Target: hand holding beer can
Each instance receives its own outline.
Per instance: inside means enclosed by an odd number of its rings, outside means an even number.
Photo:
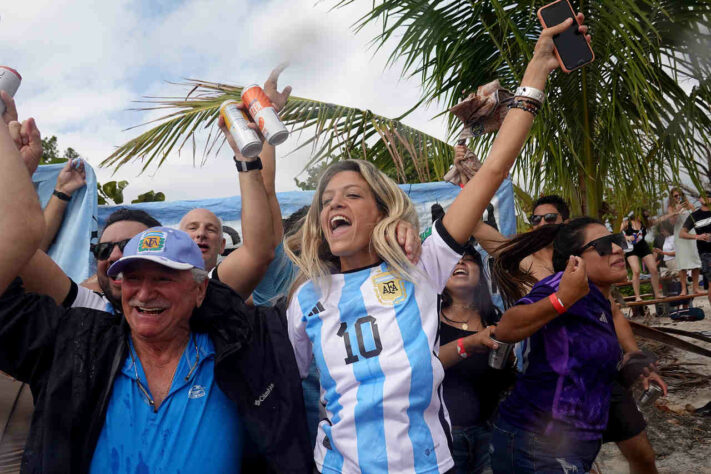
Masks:
[[[250,120],[243,110],[237,107],[240,102],[236,100],[227,100],[222,103],[220,109],[220,113],[224,120],[226,126],[237,145],[241,154],[245,157],[250,158],[258,156],[262,149],[262,142],[257,134],[253,129],[249,127]]]
[[[255,84],[247,87],[243,89],[241,96],[243,102],[248,109],[249,113],[270,145],[275,146],[281,144],[288,138],[289,132],[279,118],[270,100],[264,91],[260,86]]]
[[[20,85],[22,79],[19,73],[15,69],[5,66],[0,66],[0,90],[6,91],[13,98]],[[4,101],[0,100],[0,116],[6,112],[6,106]]]
[[[490,338],[497,343],[498,347],[497,349],[490,349],[488,361],[488,365],[492,368],[501,370],[505,368],[509,358],[511,351],[514,346],[514,344],[502,342],[492,337]]]
[[[650,382],[648,388],[641,395],[637,402],[638,409],[645,408],[650,406],[654,404],[657,399],[663,395],[663,389],[659,385],[653,382]]]

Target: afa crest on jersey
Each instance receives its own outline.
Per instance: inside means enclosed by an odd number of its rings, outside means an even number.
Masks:
[[[382,272],[374,275],[371,279],[376,295],[380,303],[386,305],[392,305],[404,302],[407,296],[406,290],[403,281],[389,272]]]
[[[165,249],[166,233],[159,231],[151,231],[149,232],[145,232],[141,238],[138,245],[138,252],[163,252]]]

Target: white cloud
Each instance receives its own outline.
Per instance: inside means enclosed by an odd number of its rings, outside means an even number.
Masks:
[[[74,147],[95,167],[116,148],[145,129],[122,131],[159,115],[155,113],[128,111],[141,96],[179,96],[188,90],[165,82],[188,77],[240,84],[261,83],[273,66],[287,59],[292,64],[282,75],[282,84],[292,84],[296,95],[368,109],[386,116],[400,115],[417,101],[420,93],[418,80],[401,80],[399,66],[385,70],[386,50],[374,56],[367,44],[378,31],[372,26],[355,36],[350,26],[368,7],[367,3],[331,11],[332,3],[309,0],[284,0],[254,3],[243,0],[193,0],[154,3],[126,0],[99,2],[88,0],[50,0],[30,2],[8,2],[0,7],[0,62],[17,68],[24,77],[17,99],[23,116],[35,116],[45,135],[58,135],[60,147]],[[127,179],[132,183],[126,191],[129,199],[149,189],[164,191],[170,200],[223,196],[237,194],[237,178],[229,151],[224,148],[219,157],[210,156],[204,166],[195,168],[189,146],[179,156],[174,151],[160,170],[151,169],[139,176],[141,164],[128,164],[111,177],[112,170],[96,170],[100,180]],[[278,148],[277,190],[295,189],[293,177],[300,172],[310,154],[307,148],[287,157],[283,156],[298,145],[295,136]],[[438,110],[422,109],[408,117],[406,123],[444,139],[444,120],[429,120]]]

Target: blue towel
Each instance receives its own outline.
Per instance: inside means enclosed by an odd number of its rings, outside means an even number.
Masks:
[[[80,282],[92,275],[95,263],[90,253],[90,242],[97,229],[98,206],[97,201],[97,181],[93,169],[84,161],[87,185],[74,192],[65,212],[64,219],[52,245],[49,249],[48,254],[74,282]],[[39,166],[32,178],[43,208],[49,200],[55,187],[58,174],[65,165],[57,164]]]

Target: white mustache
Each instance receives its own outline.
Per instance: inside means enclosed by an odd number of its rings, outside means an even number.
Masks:
[[[151,300],[150,302],[146,302],[142,301],[135,297],[129,300],[128,305],[132,307],[139,307],[149,309],[167,309],[170,305],[169,301],[159,299],[155,300]]]

